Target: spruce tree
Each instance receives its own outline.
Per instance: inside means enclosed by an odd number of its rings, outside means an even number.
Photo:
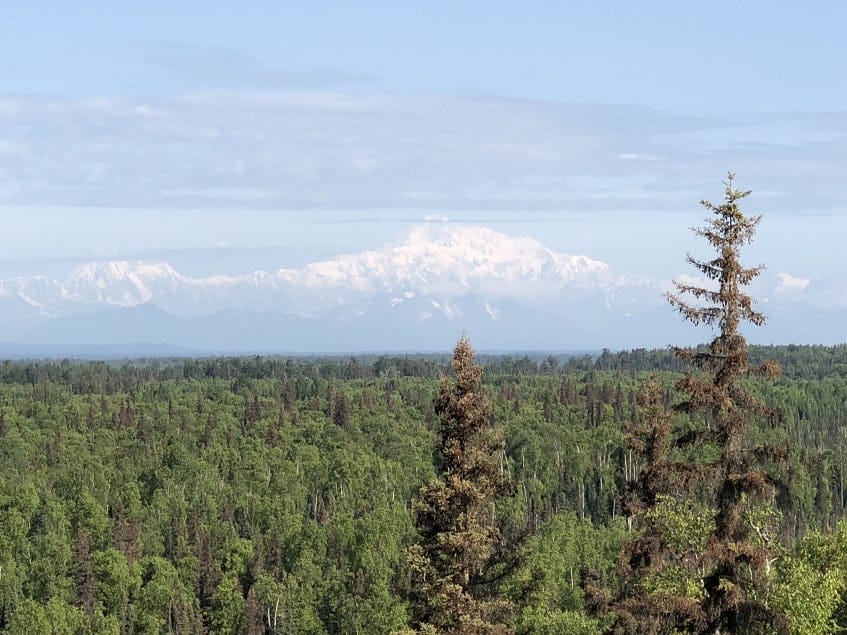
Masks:
[[[762,216],[744,216],[738,203],[751,193],[735,188],[731,172],[725,184],[725,201],[718,205],[704,199],[700,203],[713,214],[705,226],[694,231],[705,238],[717,254],[712,260],[699,260],[689,255],[687,261],[712,284],[675,282],[676,293],[667,294],[668,301],[688,322],[716,327],[717,334],[704,350],[679,350],[678,355],[699,370],[686,374],[676,387],[687,396],[681,408],[690,413],[701,412],[707,423],[700,437],[719,450],[719,458],[703,466],[702,478],[714,484],[716,513],[713,531],[707,546],[708,570],[703,579],[705,598],[701,604],[700,631],[711,633],[773,632],[785,629],[784,617],[769,608],[767,602],[768,573],[772,555],[770,546],[759,531],[753,515],[772,506],[774,483],[762,464],[760,448],[751,447],[749,435],[754,417],[769,412],[764,404],[749,392],[744,380],[754,371],[749,367],[748,345],[740,330],[742,323],[763,324],[766,317],[754,308],[754,300],[743,290],[762,272],[763,266],[748,268],[741,265],[740,250],[752,240]],[[770,363],[758,370],[764,375],[778,374],[778,366]]]
[[[614,617],[612,633],[728,633],[785,632],[786,618],[768,607],[769,568],[773,551],[760,519],[772,512],[774,483],[764,465],[772,450],[751,445],[750,434],[755,417],[770,413],[767,407],[750,393],[744,382],[751,373],[778,374],[778,365],[770,362],[755,370],[749,367],[748,345],[740,330],[743,321],[761,326],[765,319],[744,289],[761,273],[763,266],[748,268],[741,265],[741,249],[752,240],[761,216],[745,217],[738,203],[751,193],[736,189],[729,173],[723,204],[700,201],[713,215],[694,233],[705,238],[717,254],[711,260],[686,259],[708,281],[701,283],[674,282],[677,291],[666,296],[687,322],[712,326],[717,333],[708,345],[695,349],[676,349],[677,356],[694,367],[675,386],[685,399],[675,408],[689,417],[677,426],[666,409],[659,385],[654,381],[644,387],[639,398],[639,420],[626,427],[628,446],[643,457],[644,465],[629,491],[623,507],[640,533],[626,544],[621,569],[621,588],[609,607]]]
[[[636,478],[628,483],[623,502],[623,508],[628,524],[637,531],[635,537],[625,543],[618,572],[621,588],[609,607],[614,618],[609,632],[622,635],[633,633],[657,634],[691,631],[701,611],[696,598],[668,585],[659,591],[651,578],[664,575],[675,569],[684,579],[697,564],[697,531],[687,531],[687,536],[669,536],[668,526],[691,528],[684,513],[680,513],[678,502],[686,499],[688,482],[692,472],[691,465],[673,458],[672,413],[665,407],[664,390],[654,375],[637,393],[637,416],[623,426],[626,445],[633,455],[642,457],[644,463]],[[601,607],[604,603],[602,592],[594,594]]]
[[[420,542],[409,549],[408,555],[414,627],[423,633],[436,633],[474,635],[511,633],[512,604],[496,595],[496,580],[503,575],[504,536],[498,525],[495,504],[498,498],[512,493],[513,486],[504,462],[504,443],[502,435],[493,425],[489,401],[481,387],[482,367],[475,363],[473,348],[463,336],[455,347],[452,362],[453,378],[442,376],[434,407],[440,423],[440,476],[422,488],[413,506]]]

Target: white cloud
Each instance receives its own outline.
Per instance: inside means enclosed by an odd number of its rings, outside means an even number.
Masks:
[[[766,211],[847,208],[847,174],[842,160],[847,134],[847,118],[786,115],[791,137],[771,137],[775,123],[677,117],[640,108],[594,104],[562,104],[500,99],[309,92],[295,93],[201,92],[168,99],[144,100],[114,99],[66,100],[29,97],[0,99],[4,135],[0,143],[0,174],[18,187],[4,192],[7,202],[28,205],[90,205],[124,207],[231,207],[245,201],[264,208],[329,210],[395,208],[587,211],[601,209],[689,210],[699,197],[716,191],[715,184],[728,167],[739,173],[739,182],[768,198]]]
[[[779,280],[779,284],[775,290],[778,294],[796,294],[806,289],[811,281],[809,278],[803,278],[792,276],[790,273],[777,273],[777,277]]]
[[[659,156],[652,154],[635,153],[629,152],[627,153],[619,154],[618,157],[619,159],[632,161],[655,161],[659,160]]]

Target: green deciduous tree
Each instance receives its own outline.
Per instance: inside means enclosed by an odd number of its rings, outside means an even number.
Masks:
[[[807,533],[794,547],[790,553],[780,559],[777,566],[778,578],[771,591],[771,603],[783,610],[790,620],[792,635],[819,635],[845,632],[843,621],[837,621],[839,604],[847,587],[847,524],[840,522],[835,532],[820,533],[816,532]]]

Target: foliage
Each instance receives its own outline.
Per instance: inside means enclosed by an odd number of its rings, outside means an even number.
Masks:
[[[640,535],[628,544],[627,557],[622,571],[624,586],[613,607],[617,616],[614,631],[669,632],[786,632],[787,617],[768,601],[774,552],[773,535],[775,480],[765,461],[779,462],[782,453],[771,445],[755,443],[754,417],[772,413],[749,389],[749,348],[739,328],[744,321],[758,326],[766,320],[743,289],[760,274],[762,267],[745,268],[740,261],[741,248],[752,240],[761,217],[746,217],[738,203],[751,193],[734,188],[732,173],[727,176],[724,203],[700,202],[713,216],[694,233],[704,237],[717,254],[708,261],[688,256],[687,260],[706,281],[675,282],[676,292],[666,296],[685,321],[714,327],[718,333],[706,347],[676,350],[678,358],[696,367],[677,382],[676,389],[685,399],[675,408],[689,417],[686,428],[671,432],[671,415],[666,412],[655,380],[639,396],[646,425],[632,425],[628,440],[630,448],[642,454],[645,463],[631,489],[628,510],[642,525]],[[765,362],[757,371],[761,376],[775,377],[781,372],[776,362]],[[709,513],[697,500],[714,507],[714,514]]]
[[[836,531],[827,533],[811,532],[795,545],[793,552],[782,558],[778,565],[778,576],[771,593],[771,602],[789,616],[792,634],[807,635],[843,632],[843,624],[838,623],[837,611],[847,584],[845,573],[847,565],[847,524],[840,522]]]
[[[731,632],[756,629],[785,630],[785,617],[767,603],[772,546],[752,516],[771,501],[774,491],[772,477],[763,466],[761,456],[751,445],[752,416],[768,414],[768,408],[748,390],[745,380],[750,373],[748,345],[739,328],[744,320],[758,326],[764,322],[764,315],[753,308],[753,299],[742,290],[761,273],[762,267],[745,268],[740,261],[740,249],[752,240],[762,216],[748,217],[741,212],[739,201],[751,193],[734,188],[733,175],[729,173],[723,203],[719,205],[704,200],[700,203],[714,214],[704,227],[695,231],[716,250],[716,258],[706,261],[688,257],[688,262],[717,287],[676,282],[677,294],[668,294],[668,300],[688,322],[716,327],[719,332],[704,351],[680,351],[681,358],[693,363],[701,372],[685,374],[677,388],[687,397],[681,407],[690,412],[700,410],[705,414],[707,426],[701,435],[720,448],[720,459],[705,465],[700,479],[704,482],[714,481],[717,486],[715,526],[708,545],[709,569],[704,577],[705,598],[701,605],[703,628],[706,632],[727,629]],[[758,371],[765,376],[776,376],[781,371],[776,363],[765,362]],[[684,298],[689,296],[704,304],[695,304]]]
[[[439,420],[432,405],[447,356],[375,356],[368,358],[216,358],[193,360],[2,362],[0,370],[0,632],[17,632],[46,618],[52,628],[81,633],[206,632],[232,614],[243,615],[245,633],[390,633],[410,626],[405,553],[418,538],[410,503],[438,472]],[[595,358],[542,355],[487,357],[482,383],[494,419],[505,434],[504,467],[512,477],[516,494],[497,503],[497,517],[512,519],[503,532],[509,538],[524,521],[536,533],[521,546],[523,562],[500,592],[513,602],[516,631],[557,632],[569,624],[593,633],[607,625],[607,615],[591,615],[590,586],[618,589],[617,567],[626,530],[627,476],[640,471],[644,461],[626,443],[629,422],[641,423],[636,395],[654,371],[661,405],[670,407],[678,374],[663,366],[667,351],[618,352]],[[847,346],[835,347],[780,347],[760,351],[781,361],[786,375],[772,382],[752,375],[744,381],[749,390],[780,413],[780,418],[752,418],[751,433],[756,445],[779,444],[792,448],[787,461],[775,467],[788,489],[777,497],[780,514],[770,522],[788,551],[772,566],[771,602],[795,618],[810,594],[789,605],[779,594],[800,584],[789,563],[806,562],[817,572],[845,575],[840,559],[811,559],[804,537],[819,535],[826,545],[845,512],[847,473],[847,378],[837,370],[847,362]],[[675,413],[671,432],[692,430],[705,421],[704,414]],[[828,619],[845,628],[845,591],[840,590]],[[717,457],[713,444],[685,456],[701,464]],[[709,495],[697,495],[690,504],[711,506]],[[346,399],[347,419],[335,416]]]
[[[614,618],[611,633],[641,632],[670,633],[694,628],[704,594],[705,554],[714,526],[714,511],[690,495],[690,481],[698,466],[673,454],[672,417],[664,404],[663,391],[654,376],[638,392],[636,416],[624,425],[631,463],[634,455],[643,457],[644,462],[636,477],[627,483],[624,506],[629,527],[636,529],[635,536],[625,543],[620,568],[621,585],[610,606]],[[628,469],[630,479],[634,470]]]
[[[510,633],[508,624],[513,608],[506,598],[498,597],[495,582],[502,578],[505,540],[497,521],[496,506],[498,499],[514,492],[511,479],[504,467],[504,445],[502,433],[492,425],[489,401],[483,392],[481,383],[482,367],[475,364],[474,351],[466,339],[461,338],[455,347],[452,365],[455,379],[442,376],[434,408],[440,423],[439,451],[442,477],[423,487],[413,507],[421,542],[409,548],[409,566],[414,624],[422,629],[434,628],[443,633],[467,634]]]

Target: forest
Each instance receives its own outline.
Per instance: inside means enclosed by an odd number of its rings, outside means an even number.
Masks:
[[[176,361],[3,363],[0,372],[0,622],[7,633],[401,633],[410,623],[406,550],[417,540],[411,502],[437,473],[438,420],[433,406],[445,358],[404,356],[357,359],[226,358]],[[622,545],[632,536],[622,504],[627,484],[644,460],[626,446],[624,428],[639,415],[638,390],[654,376],[669,405],[678,376],[666,351],[631,351],[590,358],[487,358],[482,380],[493,418],[505,437],[504,453],[515,491],[501,505],[502,513],[531,531],[521,544],[520,564],[498,591],[515,603],[515,629],[535,633],[595,633],[607,626],[608,618],[594,607],[587,588],[618,585]],[[847,526],[843,525],[847,500],[847,346],[753,348],[750,355],[777,357],[785,370],[778,380],[750,379],[750,389],[779,414],[761,421],[756,434],[789,450],[773,530],[779,549],[774,569],[773,601],[793,615],[792,633],[822,633],[847,628]],[[696,540],[703,536],[696,510],[666,502],[661,522],[673,541]]]
[[[703,203],[715,216],[699,233],[718,251],[715,260],[688,260],[715,286],[680,285],[667,299],[686,321],[714,326],[715,339],[695,349],[604,351],[597,355],[478,356],[463,335],[451,355],[149,359],[110,363],[94,361],[4,361],[0,367],[0,623],[3,633],[351,634],[666,633],[847,633],[847,346],[747,346],[739,325],[762,323],[743,287],[759,273],[740,265],[740,247],[751,239],[759,218],[742,216],[730,176],[724,204]]]

